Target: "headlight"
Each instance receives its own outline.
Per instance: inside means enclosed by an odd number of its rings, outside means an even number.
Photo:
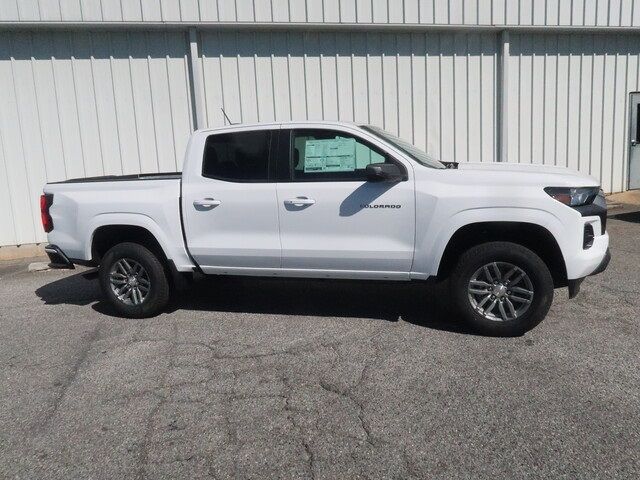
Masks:
[[[600,190],[600,187],[547,187],[543,190],[553,198],[568,206],[575,207],[590,204],[594,201]]]

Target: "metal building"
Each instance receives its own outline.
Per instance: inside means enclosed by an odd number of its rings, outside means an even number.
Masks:
[[[180,170],[187,138],[193,129],[224,124],[223,108],[234,122],[304,119],[335,119],[376,124],[409,140],[445,161],[506,161],[542,163],[572,167],[599,177],[607,193],[640,187],[640,133],[636,127],[640,85],[640,0],[0,0],[0,246],[44,242],[37,201],[44,182],[84,176]]]

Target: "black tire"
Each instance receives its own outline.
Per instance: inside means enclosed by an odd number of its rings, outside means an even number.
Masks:
[[[99,279],[102,290],[109,302],[120,315],[129,318],[145,318],[157,315],[164,310],[168,302],[170,294],[170,289],[165,269],[156,255],[140,244],[126,242],[118,244],[109,250],[102,259],[99,271]],[[142,266],[146,273],[145,280],[149,282],[148,291],[141,301],[137,298],[138,304],[126,304],[126,300],[120,299],[113,290],[110,279],[111,273],[121,259],[132,260]],[[130,302],[134,301],[129,297]]]
[[[507,242],[489,242],[471,248],[461,255],[454,268],[449,279],[450,294],[457,310],[464,320],[478,333],[494,336],[519,336],[538,325],[546,316],[553,300],[554,284],[551,274],[546,264],[532,251],[518,244]],[[512,306],[529,306],[518,316],[513,316],[505,306],[508,300],[502,296],[498,300],[504,300],[503,307],[507,312],[506,321],[499,310],[496,315],[499,319],[488,319],[476,308],[481,303],[476,300],[476,307],[471,302],[470,283],[474,275],[485,266],[494,262],[508,269],[507,264],[518,267],[527,275],[533,288],[532,300],[527,304],[511,302]],[[506,292],[500,292],[487,300],[487,309],[499,295],[505,295]],[[475,299],[484,300],[485,294],[476,294]],[[493,292],[491,288],[484,286],[478,288]],[[486,283],[487,276],[483,272],[483,279]],[[508,278],[505,288],[509,288]],[[493,315],[491,310],[487,315]]]

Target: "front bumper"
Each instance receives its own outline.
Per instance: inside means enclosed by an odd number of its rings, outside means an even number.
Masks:
[[[575,297],[580,292],[580,287],[582,283],[586,277],[570,280],[568,281],[569,297],[571,299]],[[604,257],[594,271],[587,276],[591,276],[596,275],[603,272],[608,266],[610,262],[611,258],[610,248],[607,248],[606,252]]]
[[[50,265],[52,268],[73,269],[75,268],[72,262],[64,253],[60,248],[55,245],[46,245],[45,250],[50,260]]]

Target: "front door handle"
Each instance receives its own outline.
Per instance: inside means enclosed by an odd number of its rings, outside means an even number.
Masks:
[[[212,198],[205,198],[203,199],[194,201],[193,204],[196,207],[210,208],[215,207],[221,204],[221,200],[216,200]]]
[[[315,204],[315,200],[311,198],[305,197],[295,197],[297,198],[289,199],[288,199],[283,202],[287,205],[300,206],[311,205]]]

